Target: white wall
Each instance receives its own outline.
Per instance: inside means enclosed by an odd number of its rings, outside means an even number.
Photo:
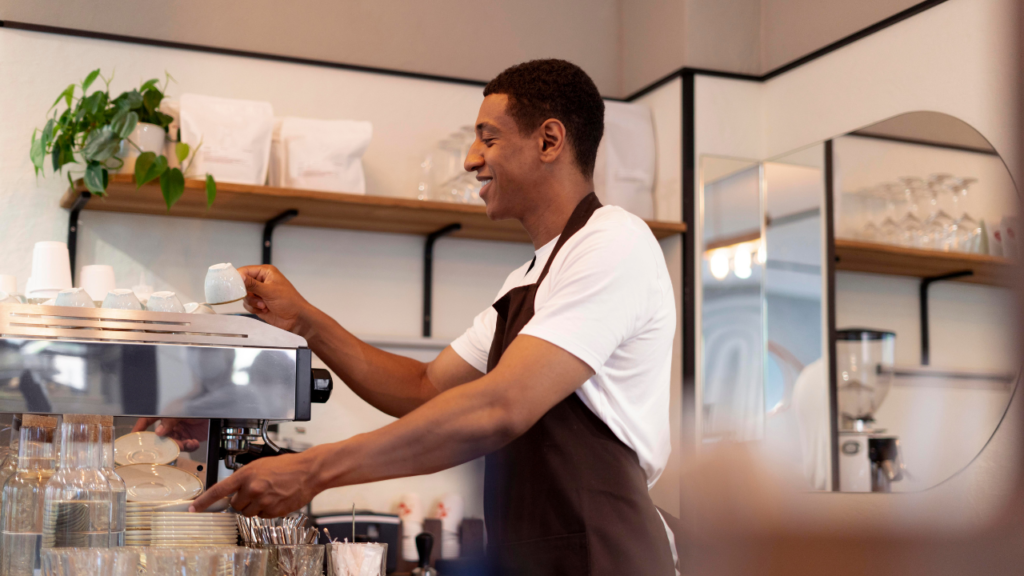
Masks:
[[[450,0],[427,2],[388,0],[335,2],[330,0],[284,3],[273,0],[182,0],[148,3],[143,11],[132,0],[96,0],[88,2],[64,2],[60,0],[12,0],[0,5],[1,19],[265,53],[488,81],[508,66],[531,59],[557,57],[575,62],[590,74],[603,94],[616,97],[621,89],[620,73],[619,8],[618,0],[578,0],[551,2],[540,0]]]
[[[1013,168],[1018,166],[1017,5],[1011,0],[952,0],[760,85],[698,76],[696,85],[697,153],[768,159],[904,112],[923,110],[943,112],[964,120],[984,135]],[[896,499],[871,495],[811,495],[814,518],[830,525],[898,525],[910,523],[935,529],[970,528],[988,519],[1005,502],[1020,448],[1015,436],[1021,423],[1011,418],[999,429],[985,451],[968,468],[940,486],[920,494]],[[1015,316],[1009,301],[969,292],[987,288],[946,284],[932,288],[933,318],[940,323],[945,300],[951,317],[964,321],[964,301],[984,302],[985,312],[969,320],[966,339],[978,337],[974,328],[991,321],[1001,335]],[[917,323],[916,283],[912,280],[892,278],[884,289],[897,304],[876,309],[891,324],[898,322]],[[949,355],[961,340],[952,337],[944,342],[933,340],[933,356]],[[1013,358],[1009,345],[985,339],[990,354]],[[900,348],[916,352],[911,329],[899,328],[909,337],[901,339]],[[844,292],[849,295],[855,287],[843,273]],[[877,299],[873,294],[864,296],[866,303]],[[948,83],[955,77],[955,90]]]

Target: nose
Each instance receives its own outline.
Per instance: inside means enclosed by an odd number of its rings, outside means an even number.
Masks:
[[[464,169],[468,172],[476,171],[483,167],[484,163],[482,152],[483,148],[483,144],[479,138],[477,138],[468,150],[464,163]]]

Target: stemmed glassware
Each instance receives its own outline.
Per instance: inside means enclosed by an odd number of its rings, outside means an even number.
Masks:
[[[981,248],[981,239],[982,231],[980,223],[968,214],[966,207],[968,192],[971,185],[977,182],[977,178],[953,178],[950,182],[950,189],[953,200],[957,207],[955,214],[957,218],[956,223],[956,249],[965,252],[979,252]]]

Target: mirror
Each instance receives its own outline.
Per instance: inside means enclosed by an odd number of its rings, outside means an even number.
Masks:
[[[930,489],[965,468],[983,449],[1009,407],[1020,366],[1015,356],[1015,300],[1007,285],[1011,259],[1016,258],[1019,198],[1007,167],[985,139],[965,122],[936,112],[916,112],[898,116],[806,148],[761,162],[715,157],[702,157],[698,227],[703,264],[698,269],[699,334],[698,373],[702,441],[707,444],[726,439],[757,442],[766,456],[805,489],[856,492],[906,492]]]

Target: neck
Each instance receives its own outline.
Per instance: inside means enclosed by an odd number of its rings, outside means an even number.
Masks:
[[[521,222],[531,239],[535,249],[542,247],[560,234],[564,228],[569,218],[581,200],[594,190],[592,180],[581,180],[568,184],[561,184],[553,187],[542,194],[544,201],[536,203],[536,208],[522,217]]]

